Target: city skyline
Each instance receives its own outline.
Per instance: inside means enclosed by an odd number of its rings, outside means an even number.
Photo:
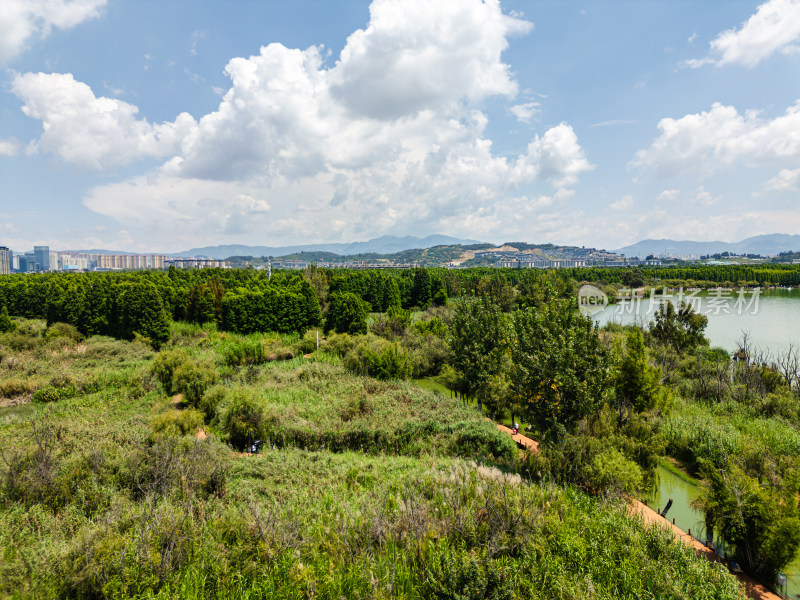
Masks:
[[[363,240],[385,235],[447,234],[498,243],[509,239],[618,248],[648,237],[731,241],[762,233],[793,233],[800,230],[800,105],[796,83],[800,68],[800,0],[710,3],[670,2],[423,2],[415,0],[237,3],[234,11],[225,2],[12,1],[0,19],[0,64],[5,67],[0,104],[0,245],[22,250],[40,245],[161,253],[214,244],[279,245]]]

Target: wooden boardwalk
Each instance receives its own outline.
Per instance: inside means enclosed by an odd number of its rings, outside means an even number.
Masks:
[[[676,543],[683,543],[689,545],[698,556],[702,556],[713,562],[722,562],[722,559],[709,548],[676,526],[645,504],[637,500],[630,499],[631,512],[639,515],[646,523],[665,528],[670,530]],[[773,592],[747,575],[742,573],[732,575],[738,578],[746,595],[750,598],[758,600],[781,600],[781,596]]]
[[[539,443],[521,434],[513,434],[512,429],[500,424],[496,424],[499,430],[510,435],[514,441],[526,451],[538,452]]]
[[[723,562],[720,558],[709,548],[670,522],[645,504],[637,500],[629,498],[630,511],[642,518],[646,523],[665,528],[671,532],[675,543],[681,543],[689,545],[694,551],[696,555],[704,557],[713,562]],[[747,597],[757,600],[782,600],[781,596],[773,592],[747,575],[743,574],[731,574],[739,580]],[[501,424],[496,424],[499,430],[512,436],[513,440],[526,451],[538,452],[538,442],[520,434],[513,434],[511,429]]]

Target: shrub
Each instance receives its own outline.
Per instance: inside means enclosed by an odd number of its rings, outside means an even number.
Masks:
[[[363,415],[370,415],[373,411],[372,403],[366,394],[362,394],[357,397],[350,397],[340,410],[340,417],[342,421],[347,422],[357,418]]]
[[[595,456],[591,463],[585,467],[585,485],[590,489],[607,494],[616,495],[623,493],[633,494],[641,489],[643,480],[641,468],[635,463],[627,458],[618,450],[611,448]]]
[[[429,319],[419,320],[414,323],[413,327],[416,332],[424,335],[428,334],[443,338],[448,332],[448,326],[438,317],[433,317]]]
[[[367,332],[367,318],[370,308],[369,304],[354,294],[349,292],[331,294],[325,325],[325,331],[333,331],[340,333],[358,334]]]
[[[252,340],[244,339],[231,342],[226,345],[223,351],[223,358],[226,365],[231,366],[239,366],[263,364],[267,361],[267,356],[263,346],[260,340]]]
[[[314,328],[307,331],[299,342],[295,345],[296,353],[305,355],[314,352],[317,348],[318,335],[319,337],[320,348],[325,344],[319,329]]]
[[[33,392],[35,388],[35,384],[32,382],[27,380],[14,378],[16,379],[5,379],[0,382],[0,397],[11,398]]]
[[[346,333],[338,334],[333,334],[329,334],[326,339],[325,350],[326,352],[343,357],[354,348],[358,339]]]
[[[65,339],[72,342],[78,342],[83,339],[83,337],[76,327],[67,323],[59,322],[55,322],[46,329],[44,336],[47,340],[58,339]]]
[[[204,393],[196,407],[205,414],[206,419],[213,420],[217,418],[219,408],[227,397],[228,392],[226,388],[221,385],[215,385]]]
[[[13,333],[9,333],[4,336],[4,343],[16,352],[34,349],[40,344],[41,338],[25,334],[18,329]]]
[[[15,329],[15,323],[10,319],[7,308],[5,305],[0,310],[0,333],[12,331]]]
[[[241,392],[234,399],[225,416],[224,423],[224,429],[228,436],[230,444],[240,450],[248,449],[251,444],[262,436],[264,421],[263,410],[250,395]]]
[[[192,408],[184,410],[168,410],[154,417],[151,424],[155,435],[160,436],[178,435],[181,436],[197,432],[204,424],[203,414],[199,411]]]
[[[173,379],[174,373],[178,366],[182,364],[186,359],[185,353],[179,349],[164,351],[159,352],[153,362],[152,368],[152,372],[162,385],[165,393],[169,394],[173,392]]]
[[[362,339],[345,357],[345,365],[348,370],[364,375],[368,375],[380,379],[406,379],[410,377],[412,372],[411,365],[404,351],[397,345],[370,334]]]
[[[447,363],[450,353],[450,347],[445,339],[431,334],[423,335],[411,330],[406,336],[404,342],[412,367],[414,377],[418,378],[438,374]]]
[[[403,336],[411,321],[411,312],[392,305],[385,315],[381,315],[374,321],[370,327],[370,331],[374,334],[392,341],[396,338]]]
[[[189,360],[182,363],[175,368],[172,378],[172,387],[175,392],[183,394],[184,401],[194,406],[197,406],[206,390],[212,385],[217,382],[217,374],[213,364],[193,360]]]
[[[40,389],[35,392],[32,398],[33,402],[42,403],[46,403],[53,402],[57,401],[61,399],[61,395],[57,389],[49,386]]]

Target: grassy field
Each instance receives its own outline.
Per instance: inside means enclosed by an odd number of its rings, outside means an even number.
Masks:
[[[630,517],[623,503],[594,498],[572,488],[535,484],[520,477],[516,446],[471,406],[407,382],[381,382],[349,373],[334,355],[301,356],[297,336],[235,336],[196,326],[176,325],[160,359],[146,344],[98,337],[83,339],[68,328],[21,321],[18,331],[0,335],[0,400],[11,407],[0,410],[0,598],[471,598],[741,598],[737,585],[721,567],[698,559],[663,534]],[[261,453],[245,456],[232,447],[232,414],[245,405],[260,415]],[[174,400],[177,387],[165,386],[156,365],[173,359],[172,380],[184,384],[183,401]],[[201,426],[208,437],[194,437]]]

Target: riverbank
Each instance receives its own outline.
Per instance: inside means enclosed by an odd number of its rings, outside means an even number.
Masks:
[[[647,523],[667,529],[671,532],[676,543],[688,544],[694,551],[697,556],[701,556],[712,562],[723,564],[722,559],[714,553],[712,549],[706,546],[698,540],[669,521],[647,505],[635,499],[630,499],[630,506],[633,513],[638,515]],[[743,573],[730,573],[739,580],[748,597],[758,600],[782,600],[782,596],[775,593],[749,576]]]
[[[643,502],[632,498],[628,498],[631,513],[640,517],[646,524],[667,529],[671,534],[675,543],[681,543],[690,546],[696,555],[704,558],[708,561],[724,565],[723,560],[710,548],[662,516]],[[755,600],[782,600],[782,596],[775,593],[749,576],[743,573],[730,573],[738,579],[746,595]],[[496,423],[498,430],[511,436],[516,443],[527,451],[538,453],[539,443],[521,434],[513,434],[512,430],[502,424]],[[671,464],[673,471],[681,470]],[[687,480],[695,481],[684,473]]]

